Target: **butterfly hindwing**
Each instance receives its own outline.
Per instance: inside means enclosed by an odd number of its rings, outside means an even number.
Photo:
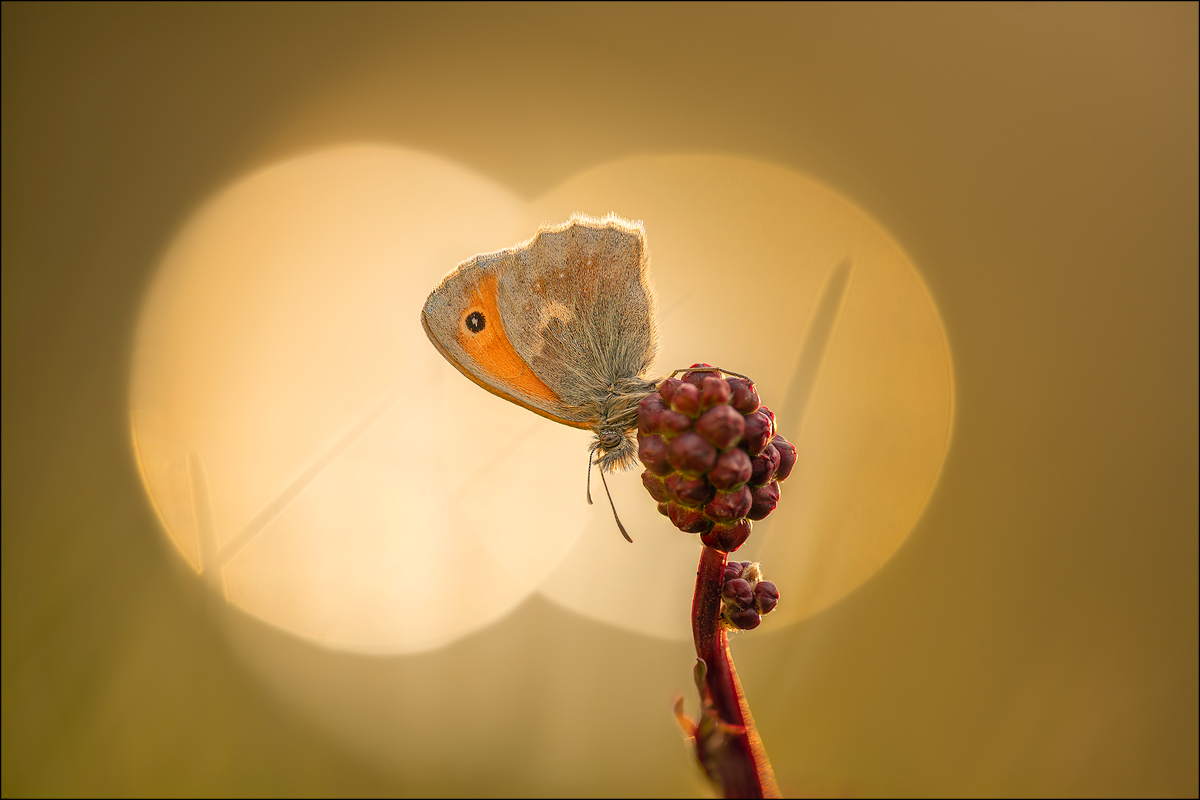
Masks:
[[[642,225],[611,216],[600,219],[576,216],[562,225],[541,229],[528,243],[514,250],[514,265],[500,277],[500,308],[514,348],[545,384],[572,408],[594,408],[598,399],[624,381],[643,374],[653,361],[655,344],[653,296],[648,277],[648,254]]]

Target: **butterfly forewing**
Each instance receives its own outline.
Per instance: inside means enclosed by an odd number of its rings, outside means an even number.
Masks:
[[[611,396],[646,384],[640,378],[654,358],[653,294],[648,279],[648,252],[642,225],[611,215],[602,219],[576,215],[562,225],[542,227],[530,240],[506,250],[480,255],[460,264],[431,294],[422,313],[423,326],[438,350],[466,376],[490,391],[556,421],[577,427],[597,428],[603,423]]]

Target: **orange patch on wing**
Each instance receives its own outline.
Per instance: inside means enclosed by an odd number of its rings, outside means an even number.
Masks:
[[[495,275],[486,275],[475,288],[468,306],[460,315],[457,339],[464,351],[472,356],[481,370],[488,373],[500,386],[519,390],[527,396],[540,399],[552,407],[561,407],[562,401],[531,369],[520,357],[506,335],[497,304],[497,288]],[[551,419],[575,427],[589,427],[585,424],[566,420],[529,406],[513,396],[503,396]],[[474,332],[467,327],[467,318],[474,312],[482,313],[485,323],[481,330]],[[493,387],[484,386],[493,391]]]

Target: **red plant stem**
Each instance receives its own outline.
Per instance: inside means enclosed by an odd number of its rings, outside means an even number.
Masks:
[[[718,767],[724,796],[728,798],[750,798],[781,797],[773,771],[756,729],[729,651],[726,632],[719,622],[722,591],[727,554],[705,546],[701,554],[692,609],[693,634],[697,655],[707,664],[706,682],[714,708],[721,720],[741,730],[730,735],[728,745],[722,749]]]

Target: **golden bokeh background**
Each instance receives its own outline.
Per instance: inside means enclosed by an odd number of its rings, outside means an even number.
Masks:
[[[784,792],[805,795],[1196,795],[1198,759],[1197,462],[1197,10],[1195,5],[954,6],[624,6],[3,5],[3,794],[696,794],[703,790],[668,708],[690,685],[690,646],[570,609],[562,592],[530,596],[510,613],[441,649],[410,655],[353,655],[286,634],[220,600],[162,533],[130,443],[130,389],[138,321],[156,270],[199,207],[237,180],[280,161],[352,142],[411,149],[459,165],[543,210],[571,199],[562,190],[607,165],[681,154],[773,164],[837,191],[879,223],[917,266],[939,312],[954,362],[954,429],[939,485],[905,543],[862,587],[810,617],[734,641],[739,670]]]

